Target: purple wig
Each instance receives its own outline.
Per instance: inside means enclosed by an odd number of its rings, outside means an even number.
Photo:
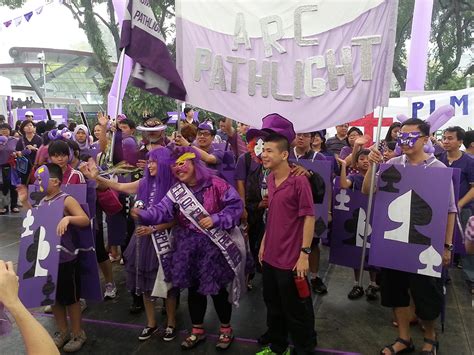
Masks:
[[[150,207],[150,195],[154,186],[154,197],[153,204],[160,202],[174,183],[175,180],[170,168],[171,152],[169,149],[161,147],[152,150],[148,154],[148,160],[157,162],[157,176],[151,176],[148,168],[145,168],[144,177],[140,180],[137,197],[138,200],[142,200],[145,204],[145,208]]]
[[[197,157],[191,160],[194,166],[195,170],[196,181],[198,185],[200,185],[210,180],[212,176],[216,175],[218,173],[213,170],[208,168],[201,159],[200,153],[195,148],[191,147],[180,147],[176,146],[173,151],[173,157],[172,164],[182,155],[187,152],[194,153]]]

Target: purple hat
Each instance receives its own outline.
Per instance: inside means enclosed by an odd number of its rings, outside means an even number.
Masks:
[[[262,119],[262,130],[254,129],[248,129],[246,136],[249,143],[253,138],[258,137],[265,137],[272,133],[276,133],[281,135],[287,138],[288,142],[291,144],[295,138],[296,134],[292,122],[287,119],[276,113],[273,113],[266,116]]]
[[[212,132],[213,130],[213,128],[210,123],[206,122],[204,122],[200,124],[199,125],[197,129],[200,130],[208,130]]]

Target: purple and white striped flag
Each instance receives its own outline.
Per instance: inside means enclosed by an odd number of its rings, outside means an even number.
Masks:
[[[125,49],[126,54],[133,59],[134,63],[133,70],[131,75],[133,79],[132,84],[135,86],[154,94],[167,96],[184,101],[186,94],[186,90],[182,81],[176,69],[176,65],[171,58],[170,54],[160,30],[160,26],[150,6],[149,0],[128,0],[127,6],[122,27],[121,40],[120,47]]]

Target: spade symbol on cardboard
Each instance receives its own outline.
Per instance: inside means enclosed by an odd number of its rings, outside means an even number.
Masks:
[[[326,230],[326,225],[322,217],[319,217],[315,224],[315,233],[317,237],[320,237]]]
[[[421,264],[425,265],[425,268],[416,270],[420,274],[435,277],[440,277],[441,273],[434,270],[434,267],[437,267],[441,265],[442,259],[441,255],[439,254],[433,246],[429,246],[428,248],[423,251],[419,255],[419,260]]]
[[[394,222],[400,223],[399,227],[384,233],[384,238],[405,243],[425,245],[430,245],[431,243],[430,239],[419,232],[415,227],[418,226],[428,225],[431,221],[432,217],[432,208],[414,191],[409,189],[409,191],[398,197],[389,204],[388,211],[388,217]]]
[[[398,193],[399,189],[394,186],[396,183],[400,182],[401,178],[401,173],[396,169],[395,165],[392,165],[382,173],[380,179],[386,183],[385,185],[380,187],[379,190],[391,193]]]
[[[35,277],[47,276],[48,270],[43,268],[40,263],[40,261],[46,259],[49,254],[50,250],[50,245],[45,239],[46,232],[43,226],[37,228],[34,234],[33,239],[33,243],[27,248],[26,255],[26,260],[32,263],[32,267],[23,274],[23,279],[27,279]]]

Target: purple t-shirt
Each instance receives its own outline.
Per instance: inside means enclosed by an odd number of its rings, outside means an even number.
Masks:
[[[418,164],[418,166],[425,165],[428,167],[442,167],[446,168],[445,164],[435,158],[432,154],[428,159]],[[455,198],[453,185],[451,182],[450,189],[450,198],[448,210],[449,213],[457,213],[457,207],[455,202]],[[413,164],[408,163],[407,159],[405,155],[400,155],[389,160],[386,164],[409,165]]]
[[[295,147],[294,149],[290,149],[289,159],[298,161],[300,159],[313,160],[311,161],[318,160],[326,160],[326,158],[322,153],[316,152],[315,152],[311,150],[302,155],[297,155]]]
[[[453,168],[461,169],[460,182],[459,197],[461,198],[466,195],[473,185],[474,183],[474,159],[467,154],[463,152],[461,157],[450,164],[449,163],[446,151],[439,158],[440,161],[448,167]],[[470,202],[463,207],[472,209],[474,207],[474,203]]]
[[[347,176],[347,179],[351,181],[352,183],[352,190],[357,191],[361,191],[364,179],[364,175],[358,173],[356,174],[351,174]]]
[[[306,216],[314,216],[314,207],[311,188],[308,179],[304,176],[290,176],[276,188],[274,174],[270,174],[268,178],[269,205],[267,218],[265,242],[263,260],[272,266],[280,269],[289,270],[293,269],[300,255],[303,241],[303,233],[304,221]]]
[[[7,164],[13,152],[14,153],[15,152],[17,143],[17,139],[13,137],[8,137],[7,141],[4,145],[0,145],[0,165],[2,165]]]

